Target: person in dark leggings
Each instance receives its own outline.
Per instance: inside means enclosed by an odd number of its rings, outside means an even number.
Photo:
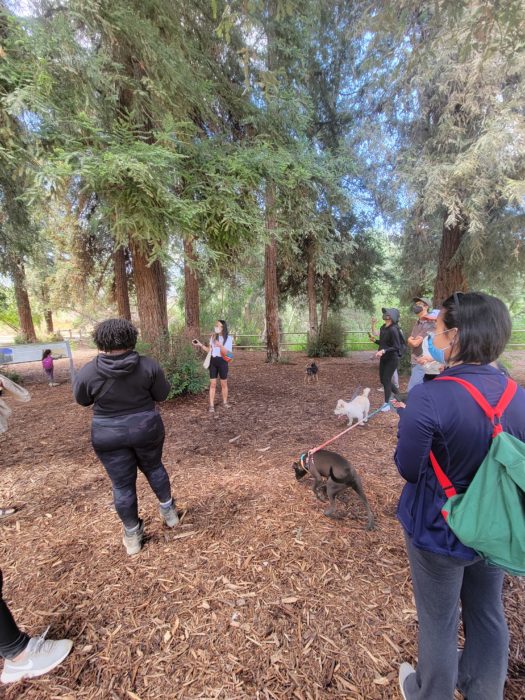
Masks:
[[[141,550],[144,537],[143,521],[139,518],[136,488],[137,469],[143,473],[159,502],[160,515],[167,526],[174,527],[179,521],[171,491],[169,477],[162,462],[162,453],[165,434],[162,419],[154,403],[168,398],[170,387],[159,364],[151,358],[140,355],[134,350],[138,334],[133,324],[125,319],[107,319],[96,326],[93,337],[100,354],[81,369],[74,383],[75,401],[84,406],[94,405],[91,437],[94,450],[111,480],[116,511],[124,526],[123,542],[129,555],[137,554]]]
[[[370,339],[380,347],[375,356],[380,359],[379,368],[380,381],[383,386],[385,401],[380,410],[385,411],[391,410],[389,402],[392,394],[399,396],[399,388],[393,384],[392,378],[398,367],[400,357],[402,353],[403,343],[401,333],[398,324],[400,315],[398,310],[394,308],[382,308],[382,317],[384,322],[380,329],[379,338],[370,334]]]
[[[13,683],[22,679],[36,677],[49,672],[61,663],[71,651],[73,644],[72,640],[47,640],[44,634],[37,637],[31,637],[19,629],[7,605],[3,599],[3,577],[0,569],[0,657],[4,658],[4,666],[0,679],[3,684]]]

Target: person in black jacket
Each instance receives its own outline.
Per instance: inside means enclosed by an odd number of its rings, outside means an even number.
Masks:
[[[370,339],[380,347],[374,356],[380,359],[379,369],[380,381],[384,389],[385,402],[380,410],[385,411],[391,410],[389,402],[392,394],[399,396],[399,388],[393,384],[392,378],[398,368],[399,360],[403,353],[404,345],[403,337],[398,325],[400,314],[397,308],[382,308],[382,316],[384,323],[380,329],[379,338],[371,334]]]
[[[156,408],[155,402],[163,401],[169,396],[170,386],[160,365],[152,358],[141,356],[134,350],[138,334],[134,324],[124,319],[108,319],[98,324],[92,335],[100,354],[80,370],[74,382],[75,401],[84,406],[93,405],[92,440],[94,451],[111,479],[116,510],[124,526],[123,542],[129,555],[137,554],[141,550],[144,537],[143,521],[139,518],[136,488],[137,468],[141,470],[158,499],[161,517],[170,528],[179,522],[171,492],[170,480],[162,462],[162,455],[165,432],[162,419]]]

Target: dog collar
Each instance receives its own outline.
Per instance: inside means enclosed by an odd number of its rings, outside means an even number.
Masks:
[[[308,466],[306,461],[307,453],[302,453],[299,458],[300,463],[301,467],[307,471],[309,471]]]

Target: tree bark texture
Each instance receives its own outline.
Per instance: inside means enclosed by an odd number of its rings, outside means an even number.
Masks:
[[[198,338],[200,331],[200,309],[199,286],[199,280],[197,272],[193,264],[197,261],[197,257],[193,241],[190,237],[189,239],[184,239],[184,278],[185,282],[184,291],[185,319],[185,327],[188,333]]]
[[[464,223],[459,223],[452,227],[448,228],[444,223],[439,253],[437,274],[434,287],[434,306],[439,307],[443,301],[456,291],[467,291],[467,281],[465,276],[463,260],[460,255],[457,254],[466,231],[466,227]]]
[[[115,250],[113,254],[114,280],[115,299],[117,306],[118,317],[131,321],[131,313],[129,295],[126,267],[126,259],[125,250],[122,246]]]
[[[30,343],[36,342],[36,335],[32,317],[31,308],[26,286],[26,280],[24,264],[21,258],[13,255],[10,259],[10,271],[14,286],[15,296],[20,325],[21,334],[25,342]]]
[[[276,229],[276,222],[274,214],[275,198],[275,185],[269,181],[266,186],[266,227],[270,238],[265,248],[265,271],[264,275],[265,287],[266,336],[267,356],[267,361],[271,363],[279,362],[280,357],[279,334],[279,297],[277,273],[277,243],[273,233]]]
[[[47,334],[52,335],[54,334],[54,330],[53,317],[51,309],[46,309],[44,312],[44,317],[46,325],[46,330]]]
[[[320,329],[321,334],[326,327],[328,316],[330,293],[330,289],[331,281],[329,276],[326,272],[323,277],[322,294],[321,310]]]
[[[307,291],[309,318],[309,339],[310,341],[314,340],[318,333],[319,328],[318,323],[316,283],[315,246],[313,241],[309,241],[307,248]]]
[[[148,245],[130,238],[130,247],[133,263],[133,271],[137,300],[137,305],[142,339],[156,347],[159,343],[162,344],[168,330],[167,303],[167,290],[165,273],[161,263],[157,260],[150,263],[150,250]]]

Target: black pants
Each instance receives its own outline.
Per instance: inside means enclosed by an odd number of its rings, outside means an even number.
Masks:
[[[393,386],[392,379],[394,372],[398,369],[399,359],[395,352],[389,352],[380,357],[379,369],[380,381],[384,388],[385,404],[390,400],[392,393],[398,394],[400,389],[396,386]]]
[[[8,607],[2,597],[2,586],[3,582],[2,573],[0,570],[0,657],[11,659],[15,657],[24,650],[28,643],[30,638],[28,635],[19,630],[13,617]]]
[[[141,470],[159,501],[164,504],[172,498],[169,477],[162,463],[162,453],[165,433],[161,416],[154,410],[118,417],[107,418],[94,416],[92,426],[92,443],[96,454],[111,479],[116,510],[126,529],[131,530],[139,524],[136,486],[137,468]]]

